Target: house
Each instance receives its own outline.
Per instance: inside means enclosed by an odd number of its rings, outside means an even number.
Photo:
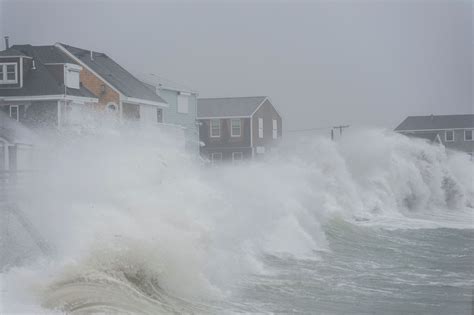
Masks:
[[[468,153],[472,155],[474,151],[474,143],[473,139],[474,133],[474,114],[466,114],[464,115],[441,115],[419,116],[408,116],[395,130],[395,131],[411,137],[425,138],[426,139],[433,142],[439,142],[449,149],[461,151]]]
[[[152,125],[163,122],[163,109],[167,108],[168,104],[145,84],[104,53],[79,48],[64,44],[58,43],[54,46],[59,48],[64,54],[79,64],[83,69],[80,74],[80,79],[84,87],[85,87],[98,97],[101,109],[111,112],[117,112],[121,121],[133,121],[142,123],[148,125]]]
[[[77,62],[65,55],[56,46],[45,46],[15,45],[0,52],[0,110],[17,121],[30,127],[43,126],[53,126],[59,128],[68,122],[70,115],[71,109],[79,106],[90,105],[98,102],[98,98],[88,89],[80,84],[79,74],[82,68]]]
[[[36,136],[27,128],[22,125],[16,120],[3,113],[0,113],[0,174],[4,171],[29,170],[33,168],[32,164],[33,152],[34,148],[33,144],[37,141]],[[2,176],[0,175],[0,181]]]
[[[155,75],[143,75],[141,78],[146,85],[163,99],[166,101],[169,106],[163,109],[163,123],[171,125],[179,126],[183,128],[186,144],[187,151],[192,153],[199,154],[199,131],[196,119],[197,115],[197,92],[185,86],[157,76]]]
[[[213,162],[224,160],[237,161],[264,154],[275,146],[282,137],[282,118],[267,96],[258,96],[256,97],[202,98],[198,100],[198,105],[197,118],[199,122],[199,136],[202,143],[201,150],[201,155],[208,158]]]

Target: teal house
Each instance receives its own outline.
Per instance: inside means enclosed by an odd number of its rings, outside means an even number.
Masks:
[[[141,76],[142,81],[148,85],[152,89],[163,99],[168,103],[169,107],[163,109],[163,123],[182,128],[186,139],[185,147],[188,152],[198,155],[200,146],[199,143],[199,127],[196,119],[197,115],[197,92],[185,86],[157,76],[155,75],[148,75],[144,76]]]

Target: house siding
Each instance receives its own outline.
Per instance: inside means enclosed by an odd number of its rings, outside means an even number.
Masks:
[[[115,103],[119,108],[120,104],[120,95],[114,90],[105,82],[103,81],[90,71],[84,67],[83,68],[80,73],[80,81],[84,87],[85,87],[99,99],[99,108],[104,109],[108,103]],[[102,93],[102,85],[105,85],[105,91],[106,92]]]
[[[266,151],[269,150],[278,143],[282,136],[282,119],[278,113],[270,102],[271,101],[266,100],[254,114],[252,117],[253,141],[253,147],[264,147]],[[277,131],[278,139],[273,139],[273,119],[277,119]],[[263,118],[263,138],[259,138],[259,118]]]
[[[219,119],[221,125],[220,136],[216,138],[210,137],[210,119],[204,119],[200,120],[199,134],[200,138],[204,145],[201,149],[201,154],[207,158],[212,152],[219,152],[223,153],[223,159],[232,159],[232,152],[242,152],[246,158],[251,156],[251,143],[250,120],[249,118],[241,118],[241,137],[231,137],[231,119]]]
[[[451,129],[439,130],[438,134],[442,144],[447,148],[453,150],[462,151],[470,154],[474,153],[474,141],[468,141],[464,140],[464,130],[474,130],[474,128],[467,128],[463,129],[456,130]],[[446,132],[450,130],[454,130],[454,141],[446,141]],[[402,131],[400,132],[407,135],[412,134],[423,134],[423,131],[416,131],[404,132]]]
[[[186,148],[188,152],[199,153],[199,130],[196,122],[197,108],[197,96],[193,92],[189,97],[188,113],[179,113],[177,106],[179,91],[164,88],[159,90],[159,96],[163,98],[168,103],[169,107],[163,109],[163,122],[169,124],[173,124],[181,126],[185,128]]]

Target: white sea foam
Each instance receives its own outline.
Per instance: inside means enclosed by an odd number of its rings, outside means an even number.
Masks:
[[[196,158],[184,154],[172,138],[150,129],[113,131],[105,128],[84,135],[76,135],[67,141],[52,140],[40,156],[40,171],[28,194],[23,199],[24,210],[43,236],[56,248],[55,255],[46,263],[42,261],[9,270],[2,280],[7,291],[6,307],[17,308],[24,296],[48,309],[69,311],[80,310],[110,310],[125,308],[123,301],[130,296],[130,313],[134,310],[183,309],[187,304],[206,309],[198,301],[218,300],[232,294],[233,284],[242,274],[266,272],[259,258],[261,254],[288,255],[304,258],[317,258],[317,251],[328,249],[324,227],[330,219],[337,217],[350,222],[400,228],[452,227],[471,228],[474,201],[473,164],[465,154],[447,153],[443,148],[381,130],[367,130],[349,133],[337,144],[321,137],[283,145],[263,160],[229,166],[209,167]],[[23,291],[13,284],[21,278]]]

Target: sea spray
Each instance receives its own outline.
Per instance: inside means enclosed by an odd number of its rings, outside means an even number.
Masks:
[[[262,259],[264,255],[287,256],[304,259],[318,259],[321,251],[331,250],[326,238],[325,225],[335,218],[349,222],[379,222],[380,218],[408,219],[414,216],[436,220],[439,216],[430,217],[431,213],[451,213],[454,218],[472,211],[474,191],[472,186],[473,164],[465,154],[445,152],[445,148],[384,131],[366,130],[349,134],[336,143],[324,138],[307,139],[295,144],[283,145],[265,158],[236,165],[221,165],[212,167],[198,158],[185,154],[176,139],[153,129],[111,131],[105,128],[75,135],[74,141],[58,141],[52,138],[39,158],[39,170],[30,190],[22,199],[24,210],[42,234],[57,250],[46,266],[28,262],[32,270],[45,275],[32,278],[31,286],[43,287],[37,302],[46,308],[68,312],[81,311],[123,311],[150,313],[166,310],[201,309],[213,301],[232,298],[236,289],[235,283],[245,275],[268,272]],[[13,269],[7,279],[15,279]],[[40,278],[44,283],[33,283]]]

